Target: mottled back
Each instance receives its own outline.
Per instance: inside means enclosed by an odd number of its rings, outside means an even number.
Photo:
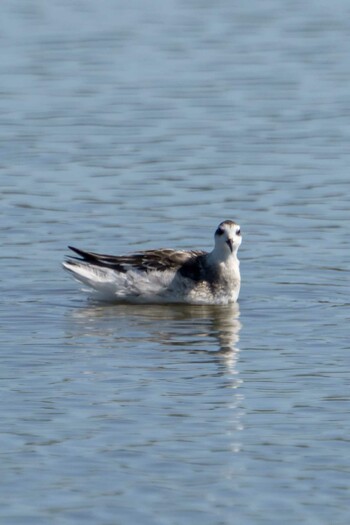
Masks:
[[[143,251],[128,255],[118,256],[107,255],[84,251],[80,249],[69,246],[69,248],[80,256],[80,258],[71,258],[97,266],[109,268],[124,273],[132,269],[143,272],[154,271],[164,271],[169,270],[176,271],[185,265],[184,272],[195,275],[198,270],[196,270],[197,262],[198,258],[202,257],[206,252],[197,250],[185,251],[186,250],[160,249]]]

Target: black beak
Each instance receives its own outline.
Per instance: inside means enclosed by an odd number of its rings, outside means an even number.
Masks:
[[[228,239],[226,242],[226,243],[229,247],[232,254],[233,251],[233,243],[232,239]]]

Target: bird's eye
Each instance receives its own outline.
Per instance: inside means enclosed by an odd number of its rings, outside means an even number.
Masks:
[[[239,237],[241,235],[241,231],[239,228],[236,232],[236,233]]]
[[[220,228],[219,227],[216,231],[216,235],[217,235],[221,236],[224,232],[224,230]]]

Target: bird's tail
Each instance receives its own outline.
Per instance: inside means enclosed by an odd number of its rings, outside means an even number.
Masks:
[[[115,278],[111,269],[94,265],[86,262],[80,262],[77,260],[70,259],[62,263],[64,269],[68,271],[75,279],[88,287],[85,291],[93,291],[98,299],[99,300],[114,300],[116,297],[116,290],[117,288]]]

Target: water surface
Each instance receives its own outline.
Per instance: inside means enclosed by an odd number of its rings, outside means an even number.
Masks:
[[[350,8],[346,1],[279,2],[274,0],[246,4],[166,1],[152,3],[111,1],[58,3],[6,0],[2,2],[0,50],[1,95],[0,106],[2,272],[0,356],[1,370],[1,521],[7,524],[98,524],[132,523],[176,525],[182,523],[261,525],[275,523],[341,525],[349,523],[349,265],[349,163],[350,65],[348,47]],[[68,243],[96,251],[118,253],[152,247],[211,248],[215,227],[224,218],[240,222],[244,239],[239,253],[243,280],[239,304],[231,307],[104,305],[92,303],[59,267]]]

